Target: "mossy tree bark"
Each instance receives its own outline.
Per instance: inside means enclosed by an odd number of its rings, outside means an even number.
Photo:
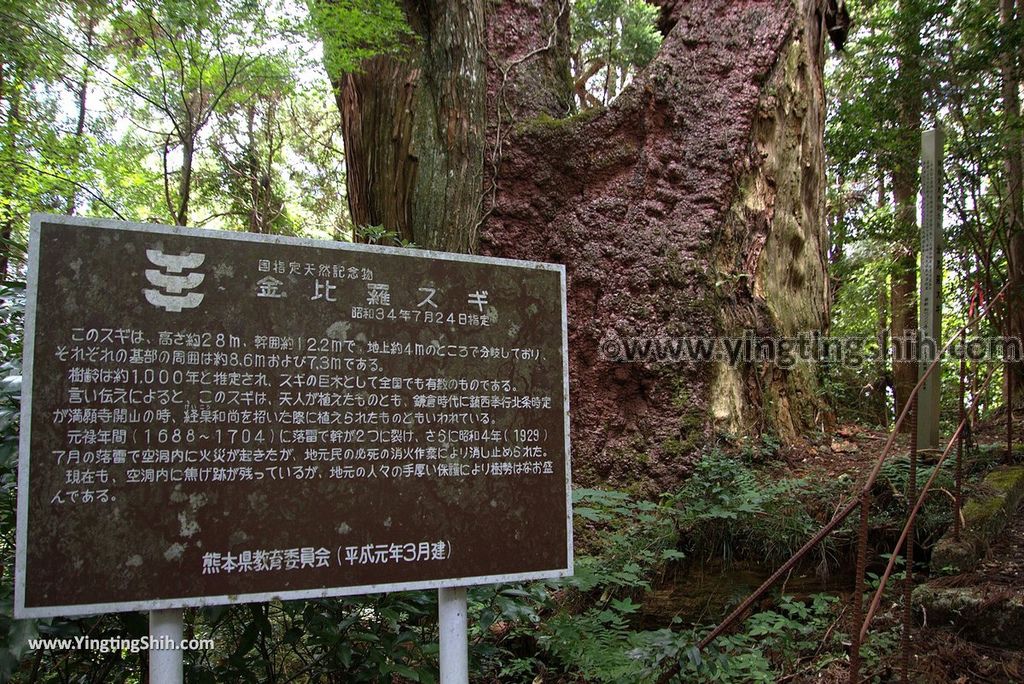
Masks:
[[[661,27],[666,36],[659,55],[609,107],[572,114],[572,83],[568,71],[567,0],[501,0],[478,5],[432,0],[406,9],[421,38],[405,59],[375,58],[362,74],[338,79],[338,101],[343,113],[352,215],[357,223],[381,224],[424,246],[565,263],[568,271],[573,455],[576,479],[665,488],[684,477],[700,448],[715,431],[737,433],[771,432],[785,439],[828,419],[816,395],[816,367],[761,364],[618,362],[601,353],[601,342],[626,336],[667,337],[756,334],[768,337],[827,328],[823,186],[823,3],[818,0],[696,0],[664,4]]]
[[[397,57],[385,56],[368,61],[361,73],[344,75],[334,79],[336,99],[342,118],[342,131],[346,152],[350,217],[356,226],[382,226],[425,248],[470,252],[476,244],[482,194],[485,135],[486,63],[483,0],[454,0],[419,2],[409,0],[404,3],[405,14],[418,40],[411,41],[406,54]]]

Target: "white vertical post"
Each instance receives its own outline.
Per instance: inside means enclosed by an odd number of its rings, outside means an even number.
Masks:
[[[150,648],[149,653],[149,684],[183,684],[183,651],[179,648],[165,650]],[[177,647],[183,638],[183,611],[179,609],[150,610],[149,617],[149,630],[151,645],[161,647],[172,643]]]
[[[440,660],[440,684],[468,684],[468,648],[466,587],[454,587],[438,589],[439,607]]]
[[[919,367],[922,374],[934,359],[934,355],[941,346],[942,303],[941,298],[943,236],[942,174],[944,137],[941,129],[922,131],[921,160],[921,224],[919,340],[930,340],[925,347],[919,341]],[[939,444],[939,411],[941,380],[941,368],[937,368],[926,380],[919,395],[917,415],[918,444],[920,449],[936,449]]]

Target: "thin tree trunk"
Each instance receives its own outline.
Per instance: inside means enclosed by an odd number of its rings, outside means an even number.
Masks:
[[[888,299],[886,295],[886,276],[882,274],[876,293],[876,339],[880,352],[874,371],[875,375],[875,399],[877,403],[882,425],[888,430],[891,418],[888,403],[887,389],[891,385],[884,353],[889,345]]]
[[[916,263],[912,257],[905,256],[900,259],[896,270],[892,275],[890,290],[891,326],[892,337],[896,356],[893,360],[893,380],[896,416],[901,412],[909,399],[912,391],[918,380],[918,365],[911,345],[918,323],[916,300],[917,290]],[[908,432],[916,427],[905,424],[901,427],[901,432]]]
[[[917,260],[919,233],[916,218],[916,209],[919,186],[919,156],[923,101],[923,87],[920,68],[921,44],[920,40],[922,11],[914,2],[908,2],[900,7],[905,11],[897,26],[899,46],[897,87],[900,131],[896,164],[892,174],[892,186],[897,238],[901,244],[892,278],[890,311],[893,338],[906,339],[915,334],[918,327],[917,296]],[[893,374],[896,415],[902,410],[918,380],[918,365],[915,358],[901,363],[894,359]],[[917,428],[907,422],[900,430],[907,433]]]
[[[1006,334],[1024,340],[1024,159],[1022,149],[1020,98],[1019,57],[1015,50],[1007,50],[1001,57],[1000,71],[1001,79],[1001,89],[1006,127],[1005,157],[1004,162],[1007,186],[1002,213],[1005,221],[1009,247],[1007,258],[1009,282]],[[1016,0],[1000,0],[1000,26],[1008,31],[1018,21]],[[1013,376],[1013,382],[1009,384],[1017,395],[1024,385],[1021,364],[1008,364],[1007,369]]]
[[[245,156],[246,170],[248,176],[250,200],[251,204],[248,219],[248,231],[254,233],[262,233],[266,232],[261,216],[260,174],[257,153],[257,145],[255,129],[255,105],[250,103],[247,108],[247,148]]]
[[[192,182],[195,142],[194,138],[187,136],[182,141],[182,164],[179,181],[177,209],[175,219],[177,225],[184,226],[188,224],[190,199],[192,187]]]
[[[16,89],[10,97],[6,136],[7,148],[4,155],[11,164],[16,161],[18,152],[17,141],[18,128],[20,127],[20,96]],[[6,281],[10,263],[10,243],[14,233],[15,217],[13,212],[8,211],[0,227],[0,281]]]
[[[82,69],[81,79],[77,92],[77,117],[75,133],[76,147],[72,157],[72,165],[76,167],[80,163],[88,110],[87,106],[90,68],[87,60]],[[96,25],[97,21],[94,8],[90,3],[87,7],[86,28],[86,54],[91,55],[93,50]],[[68,194],[66,210],[67,215],[73,215],[76,210],[78,185],[71,182]]]

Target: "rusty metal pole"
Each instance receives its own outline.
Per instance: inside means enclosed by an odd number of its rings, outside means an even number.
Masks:
[[[858,538],[857,555],[851,618],[852,625],[851,636],[850,667],[849,684],[858,684],[861,664],[861,649],[860,628],[863,618],[863,600],[866,587],[865,578],[867,559],[868,523],[870,507],[870,493],[866,490],[861,493],[860,514],[860,525]]]
[[[962,492],[964,443],[966,427],[965,394],[966,384],[966,327],[961,330],[961,344],[959,366],[959,420],[965,427],[960,432],[958,438],[957,453],[955,467],[953,526],[954,539],[959,540],[961,531]]]
[[[901,681],[905,684],[909,683],[910,663],[913,654],[912,639],[912,623],[913,617],[912,608],[913,572],[916,518],[912,516],[909,521],[909,531],[906,538],[904,555],[905,561],[904,604],[901,645],[902,653],[902,660]],[[908,516],[912,513],[917,499],[917,473],[918,449],[917,430],[911,433],[909,456],[910,464],[906,495]],[[916,394],[912,400],[911,414],[916,423],[918,398]]]

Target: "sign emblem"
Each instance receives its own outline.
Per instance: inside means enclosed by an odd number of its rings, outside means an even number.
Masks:
[[[206,254],[196,253],[179,255],[167,254],[158,249],[146,249],[146,255],[150,262],[162,270],[147,269],[145,273],[147,280],[158,289],[142,289],[146,299],[155,306],[170,312],[176,312],[197,307],[203,300],[204,294],[191,292],[205,280],[205,274],[196,272],[186,273],[204,264]]]

